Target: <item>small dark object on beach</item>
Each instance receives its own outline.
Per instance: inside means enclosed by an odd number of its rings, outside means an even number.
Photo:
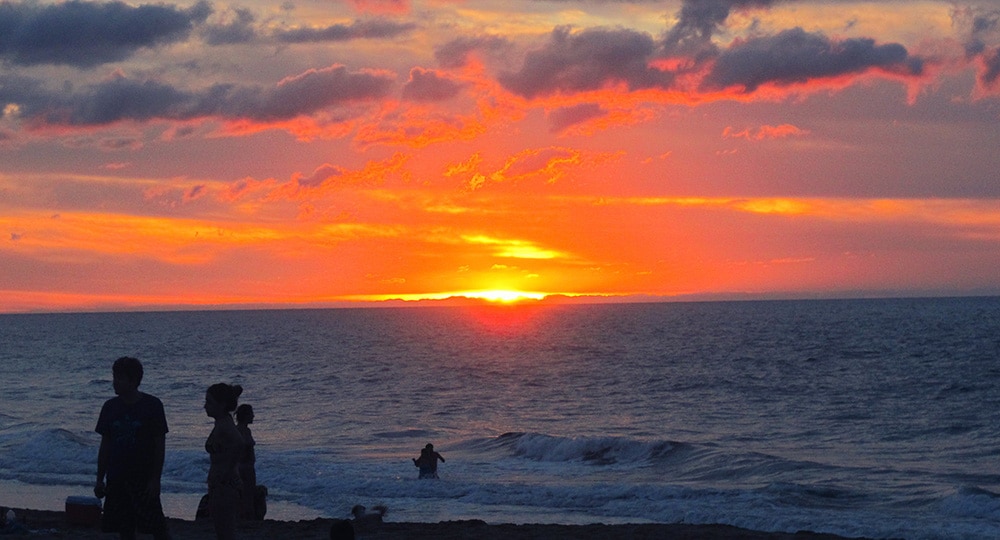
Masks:
[[[333,522],[330,529],[330,534],[329,536],[330,540],[355,540],[355,532],[352,524],[350,520],[342,520],[338,519]]]

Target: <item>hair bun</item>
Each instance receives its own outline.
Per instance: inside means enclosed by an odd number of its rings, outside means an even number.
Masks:
[[[234,397],[237,398],[242,394],[243,390],[242,386],[237,384],[232,386]]]

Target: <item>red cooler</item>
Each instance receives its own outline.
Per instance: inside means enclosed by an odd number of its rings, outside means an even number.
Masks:
[[[65,507],[65,513],[68,524],[83,526],[96,526],[100,524],[101,516],[102,512],[101,501],[95,497],[81,496],[70,496],[66,498]]]

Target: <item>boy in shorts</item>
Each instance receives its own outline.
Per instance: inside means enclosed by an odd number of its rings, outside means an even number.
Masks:
[[[97,477],[94,492],[98,498],[105,498],[102,525],[103,532],[117,532],[122,540],[136,539],[136,532],[153,535],[156,540],[169,540],[170,536],[160,500],[160,484],[165,452],[165,436],[168,431],[163,405],[157,397],[137,391],[142,379],[143,369],[139,359],[123,357],[115,361],[113,367],[113,385],[116,396],[103,404],[95,431],[102,436],[98,456]]]

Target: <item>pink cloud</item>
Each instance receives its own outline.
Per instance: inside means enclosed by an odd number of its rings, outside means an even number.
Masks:
[[[404,14],[410,11],[410,4],[409,0],[350,0],[350,3],[354,6],[357,11],[365,13],[396,14]]]
[[[767,125],[763,125],[755,129],[748,128],[738,131],[731,127],[726,127],[723,132],[723,138],[743,138],[749,140],[759,141],[766,139],[776,139],[797,136],[809,135],[809,131],[800,128],[790,124],[782,124],[777,126]]]

